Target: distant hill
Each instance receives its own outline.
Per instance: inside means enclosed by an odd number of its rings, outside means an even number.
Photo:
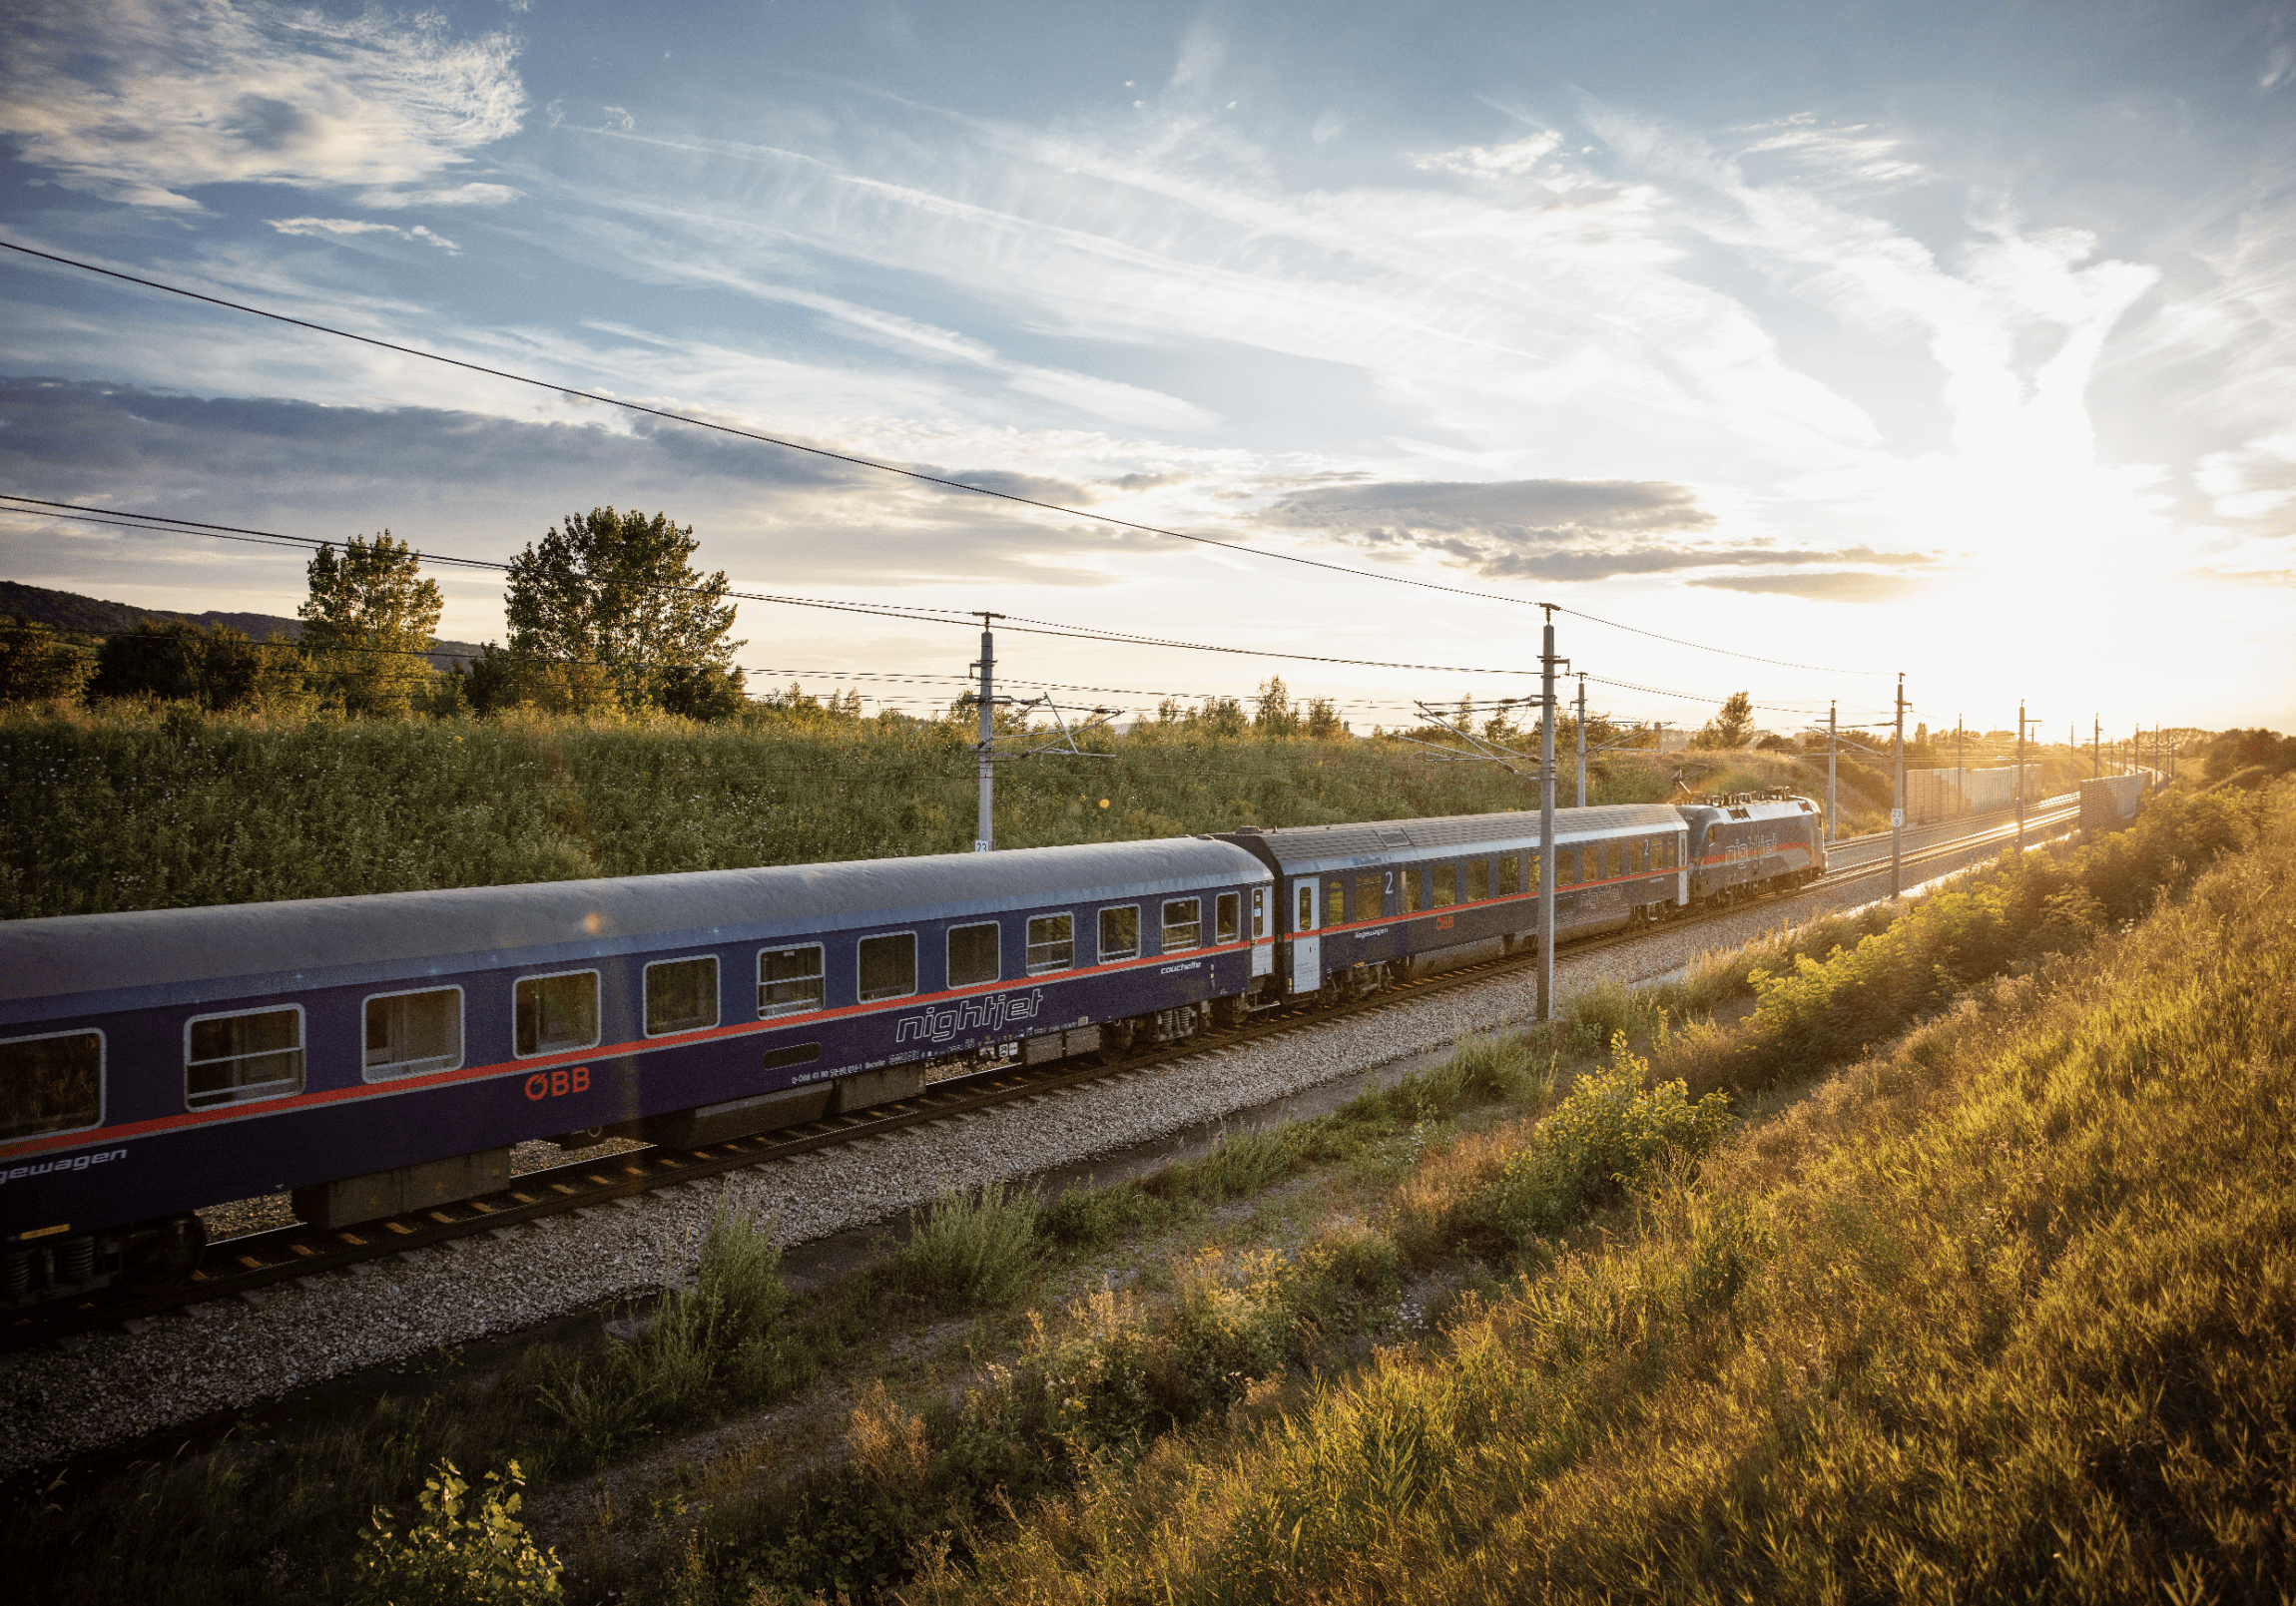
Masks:
[[[210,611],[195,615],[115,602],[0,580],[0,612],[61,630],[100,636],[131,632],[143,621],[192,623],[207,627],[221,626],[241,632],[253,640],[264,641],[275,635],[299,641],[303,625],[299,619],[259,614]],[[455,662],[475,659],[480,651],[476,644],[434,638],[428,661],[442,671]]]

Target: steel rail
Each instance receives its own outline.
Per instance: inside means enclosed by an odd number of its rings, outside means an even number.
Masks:
[[[1537,956],[1534,945],[1391,985],[1354,999],[1281,1008],[1239,1026],[1213,1029],[1109,1063],[1078,1064],[1076,1056],[1039,1067],[996,1066],[935,1082],[912,1099],[691,1150],[655,1146],[524,1172],[493,1193],[351,1227],[327,1229],[298,1224],[245,1234],[209,1244],[205,1263],[184,1285],[153,1292],[106,1290],[9,1313],[0,1326],[0,1353],[120,1326],[132,1331],[170,1311],[234,1299],[260,1305],[265,1291],[287,1283],[563,1215],[915,1126],[929,1124],[1098,1083],[1124,1081],[1176,1060],[1314,1030],[1340,1020],[1409,1004],[1531,965]],[[1710,904],[1689,918],[1640,924],[1558,945],[1558,955],[1581,956],[1745,911],[1751,899]],[[1913,865],[1951,856],[2015,832],[2012,826],[1995,827],[1908,855]],[[1840,871],[1769,895],[1795,895],[1887,872],[1887,861]],[[2044,831],[2078,815],[2076,809],[2028,820],[2026,829]]]

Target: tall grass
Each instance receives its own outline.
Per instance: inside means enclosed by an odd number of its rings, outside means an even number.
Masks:
[[[886,1273],[891,1284],[947,1306],[992,1305],[1012,1301],[1027,1287],[1040,1266],[1043,1248],[1038,1232],[1039,1204],[1031,1192],[994,1182],[972,1192],[944,1191],[918,1219],[912,1214],[913,1235],[892,1255]]]
[[[2296,1103],[2295,794],[2282,792],[2261,844],[2197,878],[2186,897],[2036,973],[2004,977],[1692,1172],[1678,1161],[1646,1185],[1635,1231],[1561,1257],[1465,1313],[1436,1343],[1383,1350],[1368,1370],[1318,1389],[1281,1417],[1163,1441],[1139,1466],[1100,1469],[967,1557],[930,1566],[910,1600],[1161,1601],[1611,1599],[1706,1601],[1833,1599],[2280,1600],[2296,1561],[2286,1493],[2296,1482],[2296,1210],[2285,1112]]]
[[[1752,1018],[1740,1032],[1688,1034],[1672,1039],[1657,1055],[1661,1076],[1682,1076],[1693,1089],[1760,1089],[1839,1064],[1947,1006],[1970,984],[2082,947],[2108,928],[2124,924],[2249,836],[2248,811],[2226,795],[2161,795],[2135,825],[2085,846],[2022,854],[2006,850],[1999,862],[1900,911],[1879,906],[1860,915],[1816,922],[1769,945],[1742,951],[1696,975],[1676,996],[1712,1004],[1741,989],[1755,999]]]
[[[576,1445],[600,1466],[659,1429],[691,1419],[716,1395],[747,1403],[780,1394],[811,1378],[813,1359],[792,1346],[778,1325],[788,1300],[770,1228],[731,1214],[721,1201],[701,1251],[692,1288],[681,1290],[675,1268],[650,1328],[635,1341],[612,1340],[603,1358],[560,1363],[536,1389],[537,1401],[564,1423]]]
[[[954,727],[842,723],[699,726],[672,719],[590,722],[542,717],[376,722],[203,716],[179,707],[115,704],[96,710],[0,709],[0,918],[960,851],[972,840],[975,770]],[[998,841],[1011,847],[1135,839],[1211,830],[1494,810],[1526,803],[1520,782],[1491,767],[1425,764],[1395,743],[1189,736],[1151,729],[1107,745],[1111,759],[1041,758],[999,769]],[[1625,765],[1596,789],[1597,802],[1664,795],[1662,780]]]

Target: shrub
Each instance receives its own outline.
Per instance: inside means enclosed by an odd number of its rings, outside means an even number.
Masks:
[[[470,1486],[450,1461],[440,1461],[417,1498],[421,1517],[400,1530],[390,1526],[391,1514],[378,1508],[371,1514],[350,1596],[358,1606],[492,1606],[562,1599],[556,1552],[538,1549],[518,1518],[524,1479],[515,1459],[506,1474],[487,1472],[485,1489],[476,1502],[469,1501]]]
[[[659,1424],[692,1415],[714,1388],[725,1386],[745,1399],[762,1399],[802,1384],[812,1375],[811,1357],[795,1352],[776,1330],[788,1298],[779,1270],[780,1252],[767,1229],[732,1215],[721,1202],[704,1244],[693,1289],[664,1296],[651,1329],[634,1342],[611,1342],[604,1362],[561,1365],[537,1390],[537,1401],[563,1422],[573,1438],[601,1466]]]
[[[949,1305],[993,1305],[1016,1298],[1034,1276],[1041,1262],[1037,1200],[1032,1192],[996,1183],[972,1193],[947,1191],[934,1201],[919,1224],[912,1212],[912,1236],[891,1258],[887,1273],[894,1286]]]
[[[1613,1037],[1611,1063],[1584,1076],[1533,1131],[1529,1143],[1505,1162],[1497,1179],[1462,1203],[1460,1227],[1467,1238],[1491,1236],[1514,1248],[1561,1230],[1589,1210],[1614,1201],[1656,1162],[1670,1155],[1696,1157],[1718,1142],[1731,1125],[1726,1094],[1713,1093],[1692,1105],[1682,1082],[1676,1079],[1644,1091],[1649,1062],[1631,1053],[1623,1033]]]
[[[1047,1241],[1076,1251],[1093,1252],[1108,1247],[1131,1233],[1168,1227],[1186,1213],[1183,1203],[1152,1196],[1137,1182],[1129,1181],[1107,1188],[1079,1188],[1072,1184],[1038,1214],[1037,1230]]]

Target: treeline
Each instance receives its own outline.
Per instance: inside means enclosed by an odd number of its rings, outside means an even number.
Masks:
[[[485,644],[476,659],[439,673],[428,662],[443,604],[437,583],[422,576],[419,555],[389,534],[321,545],[309,562],[300,640],[254,641],[237,629],[178,621],[146,621],[124,634],[90,639],[19,619],[0,626],[0,703],[148,700],[193,705],[206,712],[297,715],[322,712],[378,719],[496,713],[522,707],[580,715],[657,712],[706,721],[730,718],[749,705],[743,674],[730,660],[745,643],[728,638],[735,614],[724,572],[703,576],[691,563],[699,541],[667,517],[603,508],[568,517],[510,563],[505,597],[507,644]]]

